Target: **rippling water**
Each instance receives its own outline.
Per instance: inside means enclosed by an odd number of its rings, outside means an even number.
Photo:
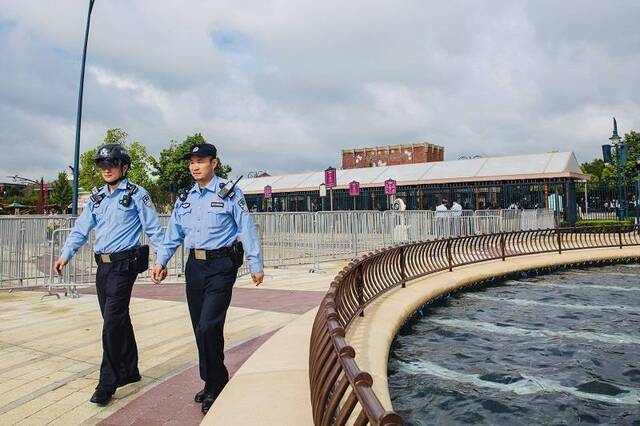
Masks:
[[[570,270],[528,279],[506,281],[499,285],[463,293],[423,309],[425,317],[412,319],[401,331],[392,345],[389,367],[389,385],[394,409],[403,416],[407,424],[419,425],[488,424],[623,424],[640,425],[640,265],[621,265],[598,268]]]

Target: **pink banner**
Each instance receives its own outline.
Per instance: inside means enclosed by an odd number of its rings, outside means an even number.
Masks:
[[[336,170],[335,168],[330,167],[325,170],[324,182],[327,188],[332,188],[336,186],[337,185]]]
[[[396,193],[396,181],[392,179],[389,179],[385,181],[384,186],[384,191],[386,195],[395,195]]]
[[[272,197],[272,187],[268,185],[264,187],[264,198],[268,199]]]
[[[349,192],[350,196],[359,196],[360,194],[360,186],[359,182],[355,181],[353,181],[349,183]]]

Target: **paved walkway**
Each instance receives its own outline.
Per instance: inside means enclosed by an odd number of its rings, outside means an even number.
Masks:
[[[131,314],[139,349],[142,381],[119,389],[108,407],[99,407],[88,402],[97,382],[101,350],[101,320],[93,287],[82,289],[83,297],[40,300],[43,293],[35,291],[0,292],[0,424],[103,424],[107,425],[140,424],[198,424],[202,419],[198,404],[193,403],[193,395],[202,387],[197,372],[197,353],[186,306],[183,284],[174,282],[160,286],[142,283],[136,284],[131,303]],[[226,346],[226,363],[231,373],[235,373],[248,357],[277,330],[317,306],[334,275],[344,264],[323,264],[323,273],[309,273],[309,266],[267,270],[264,284],[256,289],[247,276],[238,280],[228,314],[225,332]]]
[[[279,330],[243,364],[215,402],[211,410],[204,420],[203,425],[279,425],[293,426],[313,424],[309,394],[309,336],[317,310],[313,309]],[[397,287],[381,296],[366,308],[364,316],[356,318],[347,332],[347,341],[356,351],[356,360],[360,368],[373,376],[374,390],[387,410],[392,409],[387,387],[387,360],[390,345],[398,329],[407,316],[429,299],[465,284],[502,274],[550,265],[558,265],[594,259],[613,259],[621,257],[640,256],[640,247],[623,249],[595,249],[542,254],[509,258],[505,261],[495,260],[454,268],[453,272],[440,272],[409,283],[406,288]],[[354,416],[360,412],[358,407]]]

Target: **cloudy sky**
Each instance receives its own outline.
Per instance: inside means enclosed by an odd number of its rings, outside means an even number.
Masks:
[[[96,145],[109,127],[124,127],[132,140],[141,141],[155,155],[172,140],[180,140],[197,131],[217,145],[223,159],[239,173],[261,169],[274,174],[322,169],[330,165],[339,166],[341,148],[429,141],[444,146],[446,160],[470,153],[486,156],[544,152],[550,150],[574,150],[581,162],[592,159],[611,134],[611,116],[616,115],[621,131],[640,130],[640,2],[634,0],[517,1],[307,0],[214,1],[200,0],[96,0],[92,16],[86,79],[82,137],[83,150]],[[52,177],[72,163],[80,61],[88,0],[0,0],[0,178],[17,173],[29,177]]]

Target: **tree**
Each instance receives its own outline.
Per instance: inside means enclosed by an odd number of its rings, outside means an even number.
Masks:
[[[207,143],[201,133],[196,133],[193,135],[187,136],[181,144],[173,140],[168,147],[160,152],[159,160],[154,165],[156,172],[158,186],[163,189],[174,193],[181,188],[184,188],[192,184],[193,180],[190,174],[186,163],[183,159],[184,155],[189,152],[191,145]],[[231,171],[231,167],[219,161],[218,165],[215,171],[216,175],[226,179]]]
[[[611,165],[604,163],[604,160],[597,158],[589,162],[580,164],[581,171],[586,174],[590,176],[589,182],[588,183],[589,187],[594,188],[599,187],[603,185],[608,185],[608,182],[603,175],[606,168],[611,167]]]
[[[629,185],[634,183],[637,181],[638,171],[638,166],[637,162],[640,158],[640,133],[632,131],[624,135],[624,140],[627,145],[628,152],[627,155],[627,160],[623,168],[623,173],[625,185]]]
[[[581,164],[581,170],[590,176],[589,186],[594,187],[604,186],[615,187],[617,178],[617,156],[612,154],[612,162],[607,164],[603,160],[598,158],[586,163]],[[627,145],[627,160],[623,168],[623,179],[625,186],[633,185],[636,182],[638,174],[636,161],[640,158],[640,133],[632,131],[624,136],[624,141]]]
[[[69,205],[72,201],[72,189],[71,185],[68,180],[66,172],[61,171],[58,175],[57,179],[51,183],[51,191],[50,200],[61,208],[62,213],[65,213]]]
[[[22,210],[22,213],[28,212],[31,213],[35,213],[37,209],[39,197],[39,191],[32,186],[28,186],[21,191],[17,195],[7,198],[8,204],[15,202],[22,204],[30,208],[27,210]]]
[[[119,143],[125,146],[128,150],[132,160],[132,164],[128,172],[127,177],[133,182],[145,188],[150,192],[154,189],[155,183],[153,177],[155,172],[154,168],[155,160],[152,156],[148,154],[145,146],[138,142],[128,143],[126,139],[128,135],[125,130],[118,128],[108,130],[102,143],[95,147],[86,151],[81,155],[80,162],[80,174],[79,178],[80,184],[84,189],[89,190],[94,187],[101,187],[104,183],[99,170],[94,161],[98,147],[104,144],[111,143]]]

